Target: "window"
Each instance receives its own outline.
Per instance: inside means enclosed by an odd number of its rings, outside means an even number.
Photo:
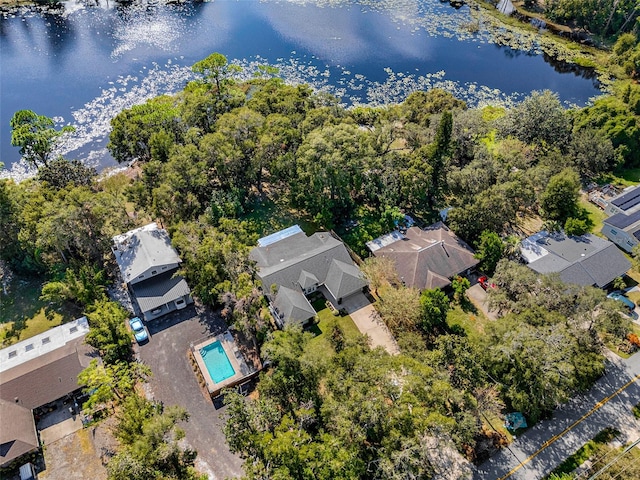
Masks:
[[[144,278],[144,275],[141,275],[137,278],[142,279]]]
[[[26,344],[25,351],[30,351],[34,349],[34,345],[32,344],[28,344],[27,346]]]
[[[155,270],[151,272],[152,275],[156,275],[157,273],[157,271]]]
[[[617,231],[613,229],[610,230],[610,231],[612,235],[615,235],[613,236],[617,235]]]
[[[76,333],[78,330],[77,326],[74,326],[70,328],[70,333]]]
[[[14,350],[10,352],[9,351],[8,358],[15,358],[17,356],[17,352],[18,351]]]
[[[163,266],[162,269],[162,270],[166,270],[167,268],[167,266]]]
[[[46,337],[42,339],[42,344],[45,345],[51,342],[50,337]]]

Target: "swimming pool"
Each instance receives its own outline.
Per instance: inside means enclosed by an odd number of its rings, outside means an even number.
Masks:
[[[235,371],[228,358],[220,341],[219,340],[202,348],[199,351],[209,374],[211,378],[215,383],[219,383],[235,375]]]

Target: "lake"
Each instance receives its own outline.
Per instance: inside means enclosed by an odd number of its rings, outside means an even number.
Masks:
[[[155,0],[143,0],[125,5],[103,0],[79,0],[52,7],[25,7],[3,13],[0,19],[0,159],[16,178],[28,173],[19,160],[18,149],[11,146],[9,120],[15,111],[26,108],[54,118],[59,126],[72,123],[78,130],[59,149],[68,158],[77,158],[102,167],[116,164],[106,150],[110,119],[121,110],[156,95],[175,92],[193,78],[189,66],[216,50],[244,68],[240,76],[249,79],[261,64],[275,65],[288,82],[308,82],[316,88],[339,96],[346,105],[363,104],[377,105],[402,101],[411,91],[439,87],[447,89],[473,106],[491,103],[513,104],[534,90],[551,89],[567,104],[582,105],[599,93],[596,80],[583,72],[564,72],[547,63],[534,44],[518,49],[497,46],[489,32],[482,28],[482,17],[466,6],[456,9],[438,0],[311,0],[186,2],[165,4]]]

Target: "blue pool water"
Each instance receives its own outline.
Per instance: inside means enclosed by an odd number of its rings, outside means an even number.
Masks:
[[[219,383],[235,375],[235,371],[232,366],[222,346],[220,341],[217,341],[200,349],[200,353],[211,378],[215,383]]]

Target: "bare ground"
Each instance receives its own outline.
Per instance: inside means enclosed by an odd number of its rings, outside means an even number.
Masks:
[[[46,446],[44,453],[46,470],[39,473],[38,478],[48,480],[107,480],[107,472],[104,464],[113,453],[118,443],[112,435],[110,429],[114,420],[111,416],[97,425],[76,432]]]

